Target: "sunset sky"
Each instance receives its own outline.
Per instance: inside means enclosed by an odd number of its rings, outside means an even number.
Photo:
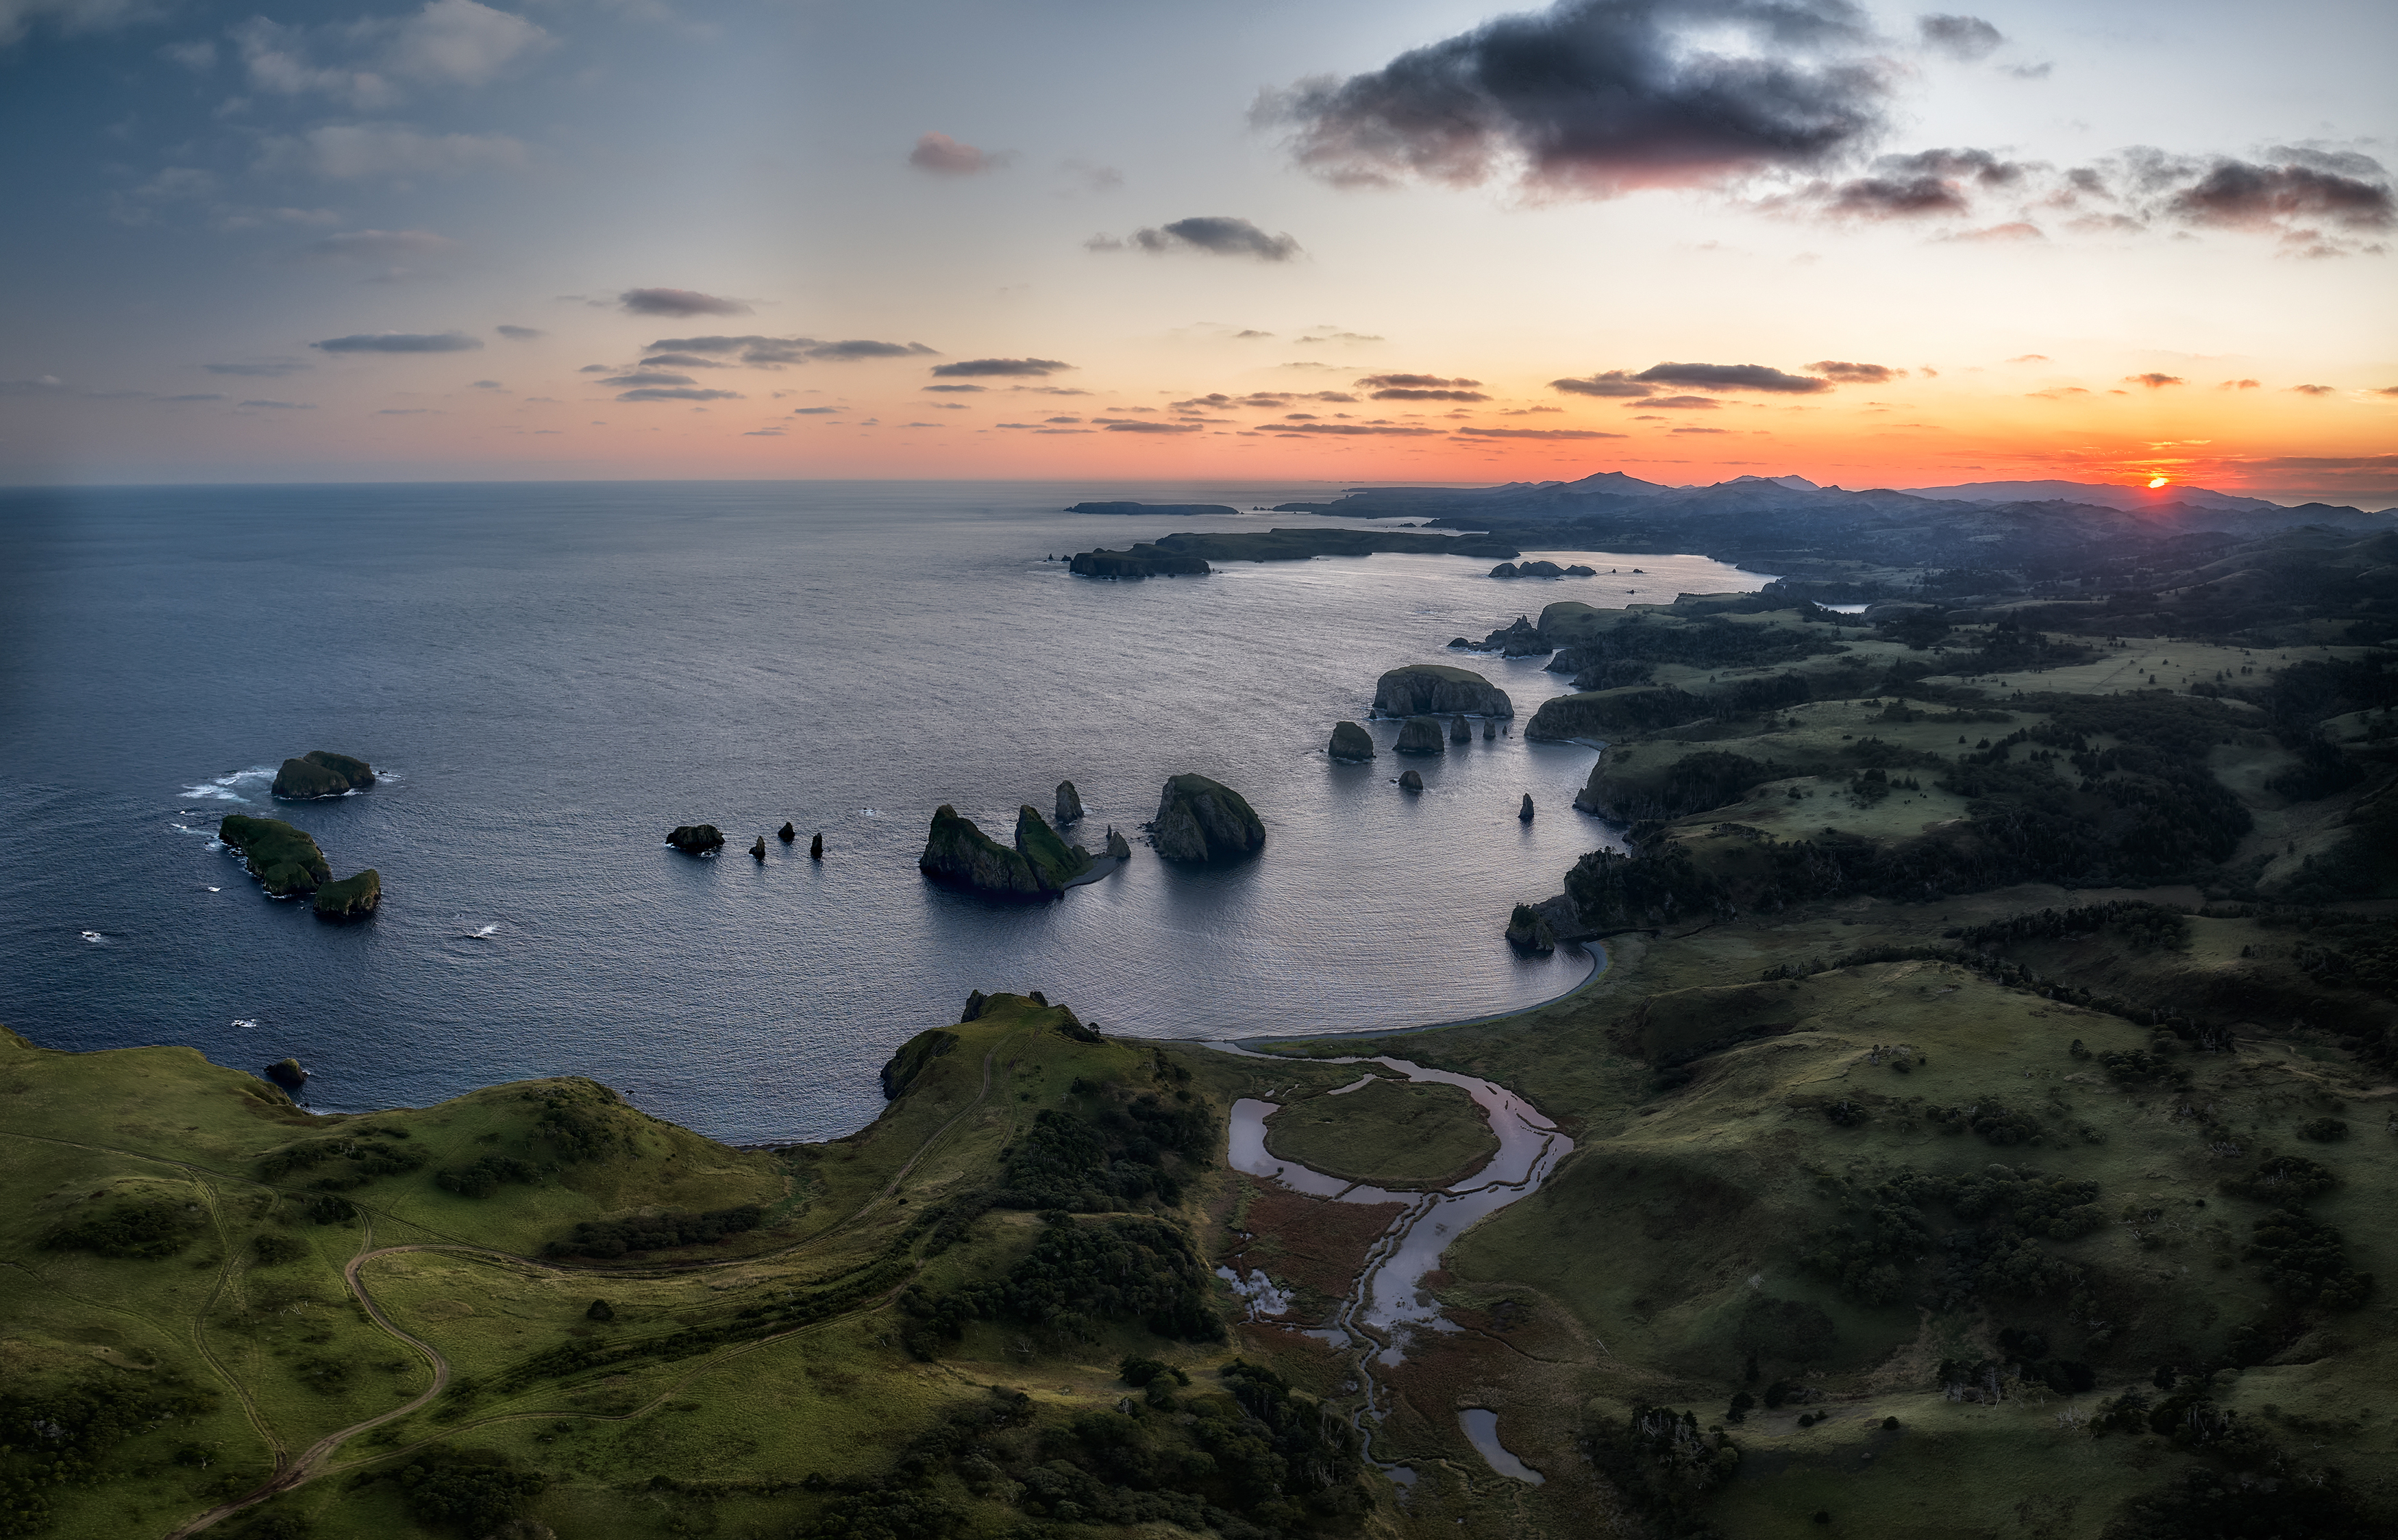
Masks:
[[[2398,503],[2397,8],[2381,0],[2018,2],[1945,13],[1816,0],[1603,0],[1522,11],[1450,0],[816,4],[791,0],[457,0],[361,6],[254,0],[0,0],[0,154],[10,195],[0,344],[0,483],[635,477],[1062,477],[1497,481],[1621,471],[1670,484],[1790,472],[1852,488],[2040,477],[2184,481],[2292,501]]]

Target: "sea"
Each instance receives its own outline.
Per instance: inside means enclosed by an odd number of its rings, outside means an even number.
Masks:
[[[1493,581],[1488,560],[1399,555],[1229,566],[1207,577],[1108,583],[1071,576],[1064,556],[1186,529],[1254,529],[1345,521],[1248,511],[1339,490],[1324,484],[1012,482],[607,483],[138,488],[0,492],[0,819],[15,831],[0,874],[0,1022],[47,1049],[181,1044],[245,1072],[293,1055],[312,1072],[303,1099],[320,1112],[426,1105],[497,1080],[592,1076],[646,1110],[734,1143],[824,1139],[857,1130],[882,1106],[876,1070],[914,1032],[954,1022],[969,991],[1042,991],[1111,1035],[1217,1039],[1398,1028],[1512,1011],[1578,986],[1595,964],[1580,948],[1528,958],[1502,939],[1511,905],[1554,894],[1573,860],[1622,833],[1570,806],[1596,750],[1526,742],[1523,724],[1568,682],[1530,661],[1448,650],[1561,597],[1612,607],[1768,582],[1702,557],[1541,553],[1596,566],[1597,579]],[[1124,868],[1044,905],[1004,904],[929,884],[915,868],[933,809],[949,802],[1004,843],[1022,803],[1047,812],[1070,778],[1087,812],[1070,836],[1098,850],[1111,824],[1136,843]],[[1421,661],[1475,667],[1514,699],[1513,732],[1404,764],[1387,755],[1353,766],[1323,752],[1335,721],[1365,718],[1381,672]],[[213,831],[232,812],[285,818],[314,835],[338,877],[375,867],[385,897],[371,919],[337,927],[264,895]],[[1169,775],[1207,774],[1246,795],[1269,831],[1260,857],[1224,869],[1168,864],[1139,840]],[[318,748],[370,760],[379,783],[336,800],[278,804],[267,789],[279,761]],[[1066,514],[1074,502],[1122,499],[1229,504],[1238,515],[1160,518]],[[724,853],[696,860],[664,844],[677,824],[721,826]],[[1424,774],[1421,797],[1394,784],[1409,763]]]

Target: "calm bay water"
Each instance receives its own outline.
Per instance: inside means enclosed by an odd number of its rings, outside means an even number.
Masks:
[[[1538,701],[1569,688],[1536,661],[1460,660],[1443,646],[1563,596],[1615,605],[1761,583],[1702,557],[1569,557],[1646,575],[1548,583],[1489,581],[1485,561],[1412,556],[1240,566],[1202,580],[1078,581],[1043,557],[1187,529],[1327,521],[1094,517],[1057,511],[1086,497],[1268,504],[1326,489],[1263,485],[707,483],[160,489],[0,493],[0,812],[17,835],[0,869],[0,1021],[50,1048],[181,1043],[243,1069],[298,1054],[320,1110],[423,1104],[502,1078],[587,1073],[653,1111],[728,1140],[823,1137],[858,1127],[880,1106],[874,1070],[908,1035],[952,1020],[969,989],[1043,990],[1113,1033],[1209,1038],[1394,1027],[1505,1011],[1571,987],[1584,957],[1517,958],[1501,937],[1510,904],[1556,892],[1564,869],[1611,832],[1569,806],[1594,754],[1521,738]],[[950,801],[1000,839],[1068,777],[1089,812],[1075,837],[1096,848],[1111,822],[1137,840],[1125,869],[1045,907],[1004,907],[926,885],[913,866],[932,808]],[[1397,761],[1339,766],[1320,753],[1333,720],[1363,717],[1384,668],[1463,661],[1511,692],[1517,731],[1423,764],[1424,796],[1396,790]],[[229,811],[284,817],[313,833],[339,876],[376,866],[386,899],[370,922],[339,929],[264,896],[209,835]],[[1137,841],[1167,775],[1208,773],[1246,794],[1270,830],[1262,857],[1227,871],[1174,868]],[[364,757],[387,779],[331,803],[273,804],[266,785],[279,759],[317,747]],[[699,862],[663,847],[667,828],[712,821],[738,844]],[[788,818],[803,842],[756,865],[740,850]],[[803,840],[821,828],[829,859],[810,864]]]

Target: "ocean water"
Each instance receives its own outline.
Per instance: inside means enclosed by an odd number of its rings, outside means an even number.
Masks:
[[[910,1033],[952,1021],[968,990],[1043,990],[1113,1034],[1213,1038],[1398,1027],[1514,1010],[1580,983],[1587,957],[1517,957],[1501,936],[1511,904],[1554,893],[1567,866],[1616,832],[1569,807],[1594,752],[1522,739],[1537,703],[1569,687],[1533,660],[1460,659],[1444,648],[1560,596],[1617,605],[1764,582],[1700,557],[1573,557],[1624,575],[1560,583],[1492,582],[1485,561],[1404,556],[1238,566],[1204,579],[1092,582],[1044,557],[1206,524],[1063,514],[1066,503],[1108,496],[1255,505],[1325,493],[1322,486],[1006,483],[592,484],[141,489],[0,493],[0,812],[15,834],[0,870],[0,1023],[57,1049],[177,1042],[248,1070],[293,1053],[314,1071],[306,1100],[324,1111],[423,1104],[503,1078],[587,1073],[653,1111],[732,1141],[821,1138],[860,1127],[881,1105],[874,1071]],[[1044,810],[1061,778],[1079,784],[1093,849],[1112,823],[1137,841],[1127,867],[1044,906],[1001,905],[928,885],[913,866],[933,807],[950,801],[1004,841],[1020,802]],[[1516,732],[1424,762],[1421,797],[1397,791],[1398,761],[1337,765],[1321,752],[1335,719],[1364,717],[1382,670],[1419,661],[1466,662],[1515,698]],[[338,875],[377,867],[386,897],[370,922],[337,928],[263,895],[211,831],[233,811],[283,817],[313,833]],[[1245,793],[1270,831],[1262,857],[1227,870],[1172,867],[1138,841],[1169,774],[1207,773]],[[274,804],[271,768],[315,747],[369,758],[384,782],[341,800]],[[662,844],[671,825],[712,821],[734,841],[721,859],[692,860]],[[788,818],[802,840],[756,865],[743,849]]]

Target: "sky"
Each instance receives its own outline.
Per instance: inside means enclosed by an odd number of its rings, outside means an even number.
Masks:
[[[2291,502],[2398,503],[2397,8],[2378,0],[2023,2],[1953,12],[1810,0],[1589,0],[1517,11],[1453,0],[524,0],[290,5],[279,0],[0,0],[0,166],[10,214],[0,253],[0,484],[727,477],[1499,482],[1621,472],[1672,485],[1786,473],[1854,489],[2043,478],[2208,486]]]

